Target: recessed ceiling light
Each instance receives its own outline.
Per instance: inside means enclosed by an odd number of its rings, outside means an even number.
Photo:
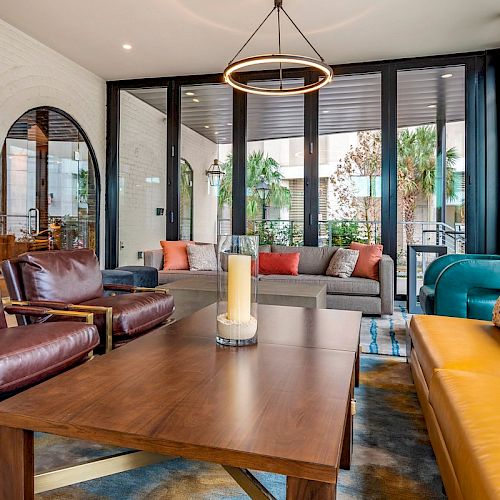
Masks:
[[[450,78],[454,75],[450,73],[446,73],[448,74],[444,74],[440,77],[446,79],[449,78]]]
[[[232,126],[232,123],[230,122],[226,124],[229,126]]]
[[[123,43],[122,48],[126,50],[130,50],[132,49],[132,45],[127,43],[125,44],[124,45]]]
[[[187,96],[194,96],[195,94],[196,93],[190,91],[185,93]]]
[[[194,101],[192,102],[199,103],[200,102],[199,99],[195,98],[191,99]]]
[[[205,129],[209,129],[211,127],[209,125],[205,125],[204,127]]]
[[[220,133],[216,131],[216,132],[213,133],[216,135],[218,135]]]
[[[323,110],[322,112],[325,114],[330,113],[330,111],[328,110]]]
[[[225,137],[221,138],[221,140],[226,141],[227,139],[228,138]]]
[[[431,104],[426,107],[432,109],[436,108],[436,105],[435,104]]]

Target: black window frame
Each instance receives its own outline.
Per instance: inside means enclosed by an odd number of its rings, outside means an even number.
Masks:
[[[397,71],[457,65],[464,65],[466,73],[466,97],[465,108],[467,181],[466,186],[466,251],[470,253],[497,252],[500,248],[500,236],[498,211],[499,203],[498,184],[500,176],[498,164],[497,130],[496,126],[497,108],[488,108],[486,103],[496,99],[500,67],[500,49],[487,51],[338,65],[332,65],[335,75],[381,73],[382,187],[382,243],[387,254],[396,260],[397,238]],[[118,266],[118,204],[119,98],[121,90],[146,87],[167,87],[168,102],[167,135],[167,239],[176,240],[179,236],[179,188],[178,184],[180,133],[180,90],[183,85],[224,84],[222,74],[200,75],[107,81],[107,135],[106,204],[106,268]],[[319,92],[306,94],[304,104],[304,245],[316,246],[318,242],[318,122]],[[246,145],[247,94],[233,89],[233,185],[232,230],[234,234],[243,234],[246,230]],[[241,81],[275,79],[279,76],[278,71],[254,71],[239,74]],[[308,82],[315,77],[306,69],[284,70],[284,78],[302,77]]]

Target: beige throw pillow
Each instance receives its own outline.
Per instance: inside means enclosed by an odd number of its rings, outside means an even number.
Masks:
[[[325,274],[329,276],[344,278],[350,277],[356,265],[359,255],[359,251],[349,249],[339,248],[334,254],[331,259]]]
[[[201,244],[197,245],[193,244],[188,244],[187,249],[189,268],[190,271],[217,271],[217,260],[214,245],[210,244]]]
[[[494,325],[500,328],[500,297],[499,297],[496,302],[493,311],[493,316],[492,318]]]

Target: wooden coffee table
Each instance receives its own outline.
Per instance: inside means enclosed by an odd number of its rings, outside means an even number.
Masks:
[[[313,308],[326,308],[326,285],[302,283],[287,283],[276,281],[258,281],[258,304],[265,304]],[[181,319],[217,301],[217,279],[212,277],[194,277],[180,280],[166,285],[160,285],[160,288],[168,289],[173,296],[176,304],[176,310],[173,315],[173,319]]]
[[[138,464],[149,463],[177,456],[222,464],[252,498],[273,498],[247,469],[254,469],[287,475],[287,499],[335,499],[337,474],[340,467],[348,468],[350,464],[352,436],[352,404],[356,355],[347,341],[334,342],[332,338],[338,323],[350,324],[351,335],[355,336],[355,316],[335,320],[335,314],[347,312],[266,306],[259,307],[259,343],[254,346],[231,348],[215,345],[215,306],[211,306],[192,316],[160,329],[0,403],[0,497],[12,500],[32,499],[34,495],[33,430],[139,450]],[[83,475],[67,480],[68,469],[49,478],[53,488],[104,474],[86,474],[85,464],[74,468]],[[105,474],[127,469],[110,467]],[[105,461],[101,460],[98,468],[105,469]]]

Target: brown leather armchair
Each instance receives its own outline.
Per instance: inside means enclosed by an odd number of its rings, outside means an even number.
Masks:
[[[38,306],[61,310],[72,310],[92,312],[106,352],[144,334],[165,321],[170,317],[174,309],[173,297],[164,290],[138,288],[128,285],[103,285],[98,261],[94,251],[88,249],[60,250],[23,253],[17,258],[4,261],[1,266],[11,301],[20,306]],[[18,317],[18,323],[23,324],[38,321],[24,315]],[[105,296],[105,290],[120,292],[120,294]]]
[[[56,323],[44,323],[12,327],[8,327],[5,318],[3,305],[0,300],[0,400],[28,387],[47,379],[91,358],[93,349],[99,345],[99,336],[96,326],[92,324],[93,314],[89,313],[52,310],[48,308],[8,306],[4,310],[11,314],[28,314],[33,317],[47,318],[56,316],[62,320]]]

